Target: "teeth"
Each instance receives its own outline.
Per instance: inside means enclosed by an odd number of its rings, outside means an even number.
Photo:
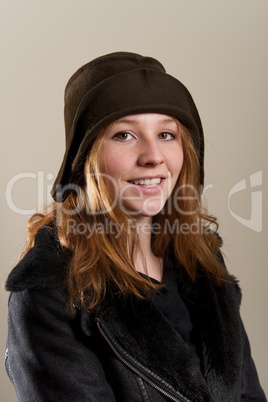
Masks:
[[[132,183],[134,183],[136,185],[142,185],[150,187],[156,186],[157,185],[161,182],[161,178],[152,178],[154,179],[149,179],[133,180]]]

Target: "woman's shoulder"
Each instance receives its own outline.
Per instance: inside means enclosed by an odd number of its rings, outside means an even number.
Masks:
[[[71,253],[67,248],[62,247],[55,232],[51,226],[43,226],[37,233],[35,237],[34,245],[12,270],[7,278],[6,287],[7,290],[13,292],[32,289],[63,287],[64,285]]]

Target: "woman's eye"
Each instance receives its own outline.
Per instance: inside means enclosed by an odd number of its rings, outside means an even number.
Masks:
[[[127,141],[133,138],[133,137],[130,133],[126,132],[120,132],[116,134],[113,137],[114,139],[122,141]]]
[[[165,140],[171,140],[175,138],[175,135],[173,133],[169,132],[162,132],[159,134],[159,138]]]

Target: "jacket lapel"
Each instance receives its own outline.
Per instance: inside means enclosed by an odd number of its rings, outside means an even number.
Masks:
[[[133,357],[144,367],[147,372],[153,372],[170,384],[175,390],[183,395],[191,401],[208,402],[213,400],[209,394],[207,386],[200,370],[188,346],[171,326],[156,307],[150,302],[146,300],[139,300],[132,297],[128,297],[123,300],[117,299],[98,308],[95,319],[100,319],[105,323],[116,342],[125,352]]]
[[[96,318],[103,320],[117,343],[122,348],[146,368],[157,374],[170,384],[177,391],[192,401],[207,402],[216,400],[220,402],[233,401],[237,381],[241,374],[242,361],[241,332],[241,323],[239,313],[241,294],[236,280],[230,276],[223,285],[217,286],[202,273],[199,278],[194,284],[187,279],[183,269],[178,277],[178,288],[189,310],[196,335],[196,343],[202,367],[198,367],[190,349],[151,301],[137,299],[132,296],[123,299],[114,297],[97,309]]]
[[[239,379],[241,375],[242,359],[242,332],[241,321],[239,313],[239,307],[241,300],[241,291],[234,277],[228,276],[225,281],[218,287],[202,273],[199,278],[196,282],[189,284],[186,280],[178,282],[180,291],[190,312],[196,336],[197,349],[200,357],[201,365],[201,370],[211,392],[215,399],[220,402],[233,401]]]

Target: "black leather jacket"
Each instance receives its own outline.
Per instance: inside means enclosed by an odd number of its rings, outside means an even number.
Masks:
[[[230,276],[228,281],[220,286],[216,286],[203,274],[195,284],[190,283],[184,273],[183,268],[178,266],[178,287],[190,312],[195,330],[198,335],[197,346],[200,362],[199,367],[189,348],[150,300],[139,300],[132,296],[122,298],[109,292],[104,303],[91,313],[79,310],[74,313],[69,310],[64,284],[69,253],[60,247],[52,232],[44,227],[38,233],[34,246],[9,276],[6,287],[11,293],[9,304],[9,331],[7,344],[6,363],[7,372],[15,387],[19,400],[23,402],[93,401],[100,402],[124,401],[139,402],[143,401],[158,402],[168,401],[197,402],[266,401],[251,357],[249,344],[239,315],[240,291],[235,279]]]

